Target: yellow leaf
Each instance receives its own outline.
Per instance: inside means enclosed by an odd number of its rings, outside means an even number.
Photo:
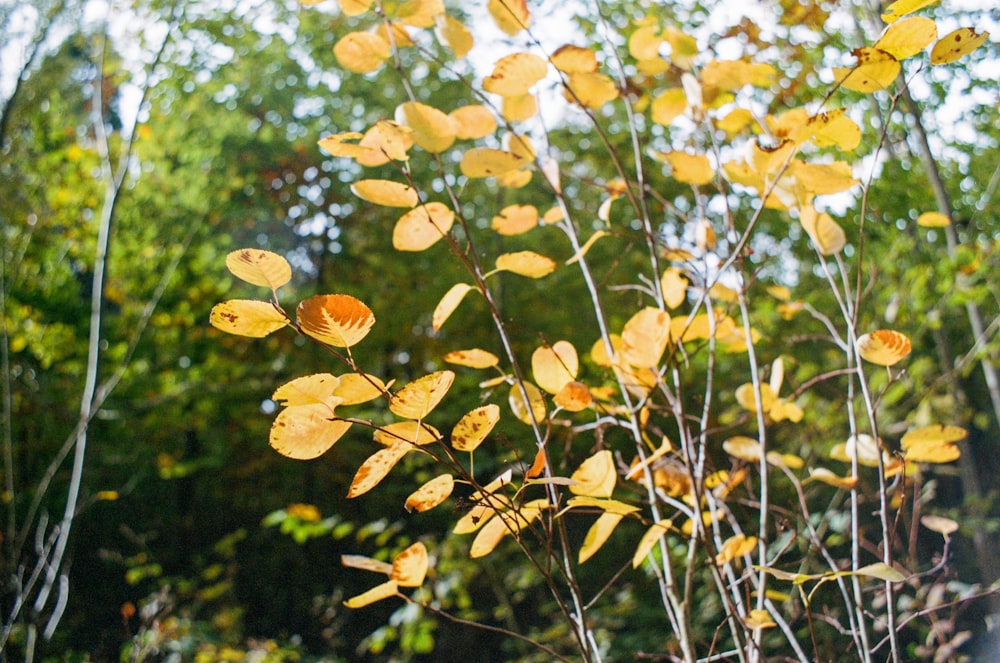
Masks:
[[[513,532],[518,532],[535,520],[540,512],[541,507],[538,500],[525,504],[517,513],[510,511],[500,512],[483,525],[473,542],[470,551],[470,558],[476,558],[483,557],[493,550],[505,536]]]
[[[499,28],[508,35],[512,36],[529,27],[531,19],[526,0],[489,0],[488,10]]]
[[[532,251],[519,251],[521,252],[506,253],[499,256],[496,261],[496,270],[501,271],[508,271],[528,278],[539,279],[549,274],[557,268],[557,263],[547,257]]]
[[[877,467],[879,462],[879,445],[872,436],[865,434],[848,437],[847,442],[836,445],[830,451],[831,458],[850,463],[856,455],[859,464],[868,467]],[[883,451],[883,461],[887,461],[887,456]]]
[[[753,63],[743,60],[732,60],[722,61],[714,60],[707,63],[702,70],[702,85],[706,88],[714,88],[719,90],[736,91],[748,84],[759,87],[767,87],[772,83],[777,72],[772,65],[764,63]]]
[[[716,565],[723,565],[731,562],[754,550],[757,546],[757,538],[753,536],[748,537],[743,534],[736,534],[725,541],[715,558]]]
[[[605,104],[619,97],[619,88],[615,81],[606,75],[595,72],[579,72],[568,74],[564,95],[568,101],[579,104],[585,108],[596,109],[600,108]]]
[[[861,136],[860,127],[846,115],[845,109],[838,109],[808,117],[798,136],[792,139],[799,141],[811,140],[817,147],[824,147],[834,145],[843,150],[853,150],[860,144]]]
[[[445,14],[440,14],[435,17],[435,34],[442,43],[454,52],[456,58],[460,59],[465,57],[472,48],[474,43],[474,38],[467,28],[458,20]]]
[[[457,451],[474,452],[490,433],[500,418],[500,408],[494,404],[488,404],[477,408],[465,414],[455,425],[451,434],[451,444]]]
[[[324,343],[337,347],[352,347],[366,336],[376,321],[372,312],[363,302],[349,295],[335,294],[314,296],[302,301],[297,308],[297,317],[299,326],[302,332]]]
[[[744,622],[748,628],[752,630],[768,628],[772,628],[778,626],[766,609],[752,609],[749,613]]]
[[[407,442],[414,445],[421,446],[433,443],[442,439],[441,434],[433,427],[423,422],[412,420],[392,423],[378,428],[374,431],[373,440],[389,448],[399,442]]]
[[[343,15],[351,17],[365,13],[370,7],[373,1],[374,0],[337,0]]]
[[[288,324],[288,320],[272,303],[254,300],[230,300],[218,304],[213,307],[210,314],[210,325],[224,332],[236,335],[254,338],[264,337]]]
[[[452,531],[458,535],[471,533],[481,528],[495,515],[500,508],[509,508],[510,502],[505,496],[494,495],[477,503],[457,521]]]
[[[775,174],[791,162],[791,157],[797,149],[795,142],[788,140],[784,140],[774,146],[762,146],[759,140],[752,142],[749,163],[751,170],[759,176],[765,177]],[[751,186],[756,186],[755,184],[747,183]]]
[[[390,576],[392,572],[392,564],[365,556],[341,554],[341,563],[344,567],[372,572]]]
[[[394,21],[384,21],[379,23],[373,28],[373,32],[390,44],[391,47],[399,48],[416,46],[405,26],[398,22]]]
[[[580,47],[573,45],[567,44],[557,49],[551,56],[551,61],[557,70],[567,74],[597,72],[598,64],[595,53],[590,49]]]
[[[670,60],[676,66],[682,69],[690,69],[693,60],[700,52],[696,39],[690,35],[686,34],[675,28],[671,27],[664,32],[664,37],[671,47]]]
[[[492,229],[502,235],[517,235],[528,231],[538,225],[538,209],[531,205],[511,205],[506,207],[496,216],[492,220]]]
[[[550,346],[543,346],[536,349],[532,355],[532,369],[536,384],[545,391],[551,394],[556,394],[569,382],[575,379],[579,368],[577,354],[573,345],[567,341],[561,340]]]
[[[936,65],[948,64],[956,61],[965,55],[979,48],[989,36],[988,32],[977,33],[973,28],[965,27],[953,31],[941,38],[934,46],[931,52],[931,64]]]
[[[492,74],[483,80],[483,89],[488,92],[504,96],[517,96],[526,94],[535,83],[544,78],[547,72],[547,62],[539,56],[525,52],[518,52],[503,57],[496,62]]]
[[[593,401],[593,396],[589,389],[581,383],[576,381],[570,381],[565,384],[554,397],[555,404],[564,409],[571,412],[578,412],[590,406]]]
[[[497,127],[496,120],[492,111],[480,104],[472,104],[455,109],[449,115],[455,126],[456,137],[460,139],[477,139],[493,134]]]
[[[812,195],[823,195],[839,193],[848,190],[857,184],[858,180],[854,177],[850,164],[840,161],[825,164],[807,163],[796,159],[792,161],[786,171],[785,176],[794,179],[801,190]]]
[[[760,463],[761,446],[758,440],[744,436],[734,436],[724,441],[723,448],[729,455],[750,463]],[[751,399],[753,395],[751,390]]]
[[[876,42],[874,47],[886,52],[898,60],[902,60],[916,55],[937,38],[937,30],[935,22],[931,19],[924,17],[910,17],[891,23]]]
[[[423,583],[428,567],[428,555],[424,544],[417,542],[405,549],[393,559],[391,579],[395,581],[402,587],[418,587]]]
[[[379,69],[390,54],[390,44],[380,36],[369,32],[351,32],[339,40],[335,45],[333,50],[339,64],[349,71],[356,73],[370,73]]]
[[[569,491],[575,495],[593,497],[610,498],[617,480],[617,473],[611,450],[604,449],[585,460],[570,478],[576,483],[569,486]]]
[[[638,545],[632,559],[632,565],[634,569],[639,567],[656,544],[672,527],[671,521],[665,520],[654,524],[645,532]]]
[[[936,212],[925,212],[920,215],[917,220],[917,225],[924,227],[946,227],[951,225],[951,219],[946,215]]]
[[[523,159],[524,161],[523,165],[527,165],[533,163],[536,157],[536,151],[530,138],[525,135],[520,135],[510,132],[506,132],[503,137],[503,148]]]
[[[412,129],[408,127],[389,120],[381,120],[371,127],[360,140],[358,145],[363,148],[367,148],[367,152],[355,158],[360,165],[371,167],[386,164],[389,160],[404,161],[408,159],[407,151],[411,148],[414,142]]]
[[[334,396],[340,383],[340,379],[330,373],[322,373],[299,377],[288,382],[276,389],[270,398],[280,405],[286,407],[321,404],[329,407],[328,417],[333,415],[333,408],[342,403],[342,399]]]
[[[749,109],[743,108],[736,108],[715,122],[715,126],[724,131],[731,137],[735,135],[751,124],[754,120],[753,114]]]
[[[523,384],[524,390],[527,394],[528,401],[526,404],[521,388],[516,384],[512,385],[508,397],[508,403],[514,415],[524,423],[530,425],[533,417],[535,422],[540,423],[545,421],[547,413],[544,395],[535,385],[525,381]]]
[[[825,468],[815,468],[810,470],[810,478],[844,490],[852,490],[857,484],[857,477],[848,476],[844,477],[838,476],[830,470]]]
[[[401,441],[389,447],[381,449],[373,454],[363,462],[357,471],[349,487],[348,498],[357,497],[369,491],[380,483],[390,471],[413,447],[410,443]]]
[[[901,445],[904,450],[908,449],[911,445],[932,442],[944,442],[948,443],[958,441],[965,438],[968,434],[967,430],[959,426],[945,425],[932,425],[914,429],[907,432],[901,439]]]
[[[936,532],[947,538],[959,529],[959,524],[951,519],[934,515],[925,515],[920,518],[921,524],[932,531]]]
[[[521,188],[527,185],[532,180],[532,172],[527,169],[518,169],[501,174],[497,176],[496,181],[499,186],[507,188]]]
[[[574,508],[597,509],[618,515],[627,515],[639,512],[640,508],[618,500],[594,497],[590,496],[577,496],[567,500],[567,508],[570,509]],[[572,485],[572,478],[567,485]]]
[[[381,600],[398,595],[398,586],[395,580],[389,580],[361,594],[344,601],[346,607],[354,609],[361,608]]]
[[[584,257],[596,241],[610,234],[607,232],[602,230],[598,230],[588,238],[588,239],[573,256],[565,261],[564,264],[569,265],[574,264]]]
[[[868,333],[858,338],[857,343],[858,351],[862,358],[872,363],[884,366],[893,366],[911,353],[911,341],[903,334],[896,331],[883,329]]]
[[[800,209],[800,221],[803,228],[812,240],[818,252],[822,255],[831,255],[840,252],[846,244],[846,236],[843,230],[832,218],[828,213],[818,213],[812,206],[808,205]]]
[[[439,153],[449,148],[454,143],[457,133],[457,128],[451,117],[436,108],[417,102],[410,101],[397,106],[395,114],[396,122],[412,129],[413,142],[430,153]]]
[[[445,10],[443,0],[408,0],[400,5],[397,15],[400,21],[408,25],[421,28],[428,28],[434,25],[436,17],[444,14]]]
[[[502,175],[530,164],[527,160],[522,157],[507,151],[491,148],[480,147],[468,150],[463,154],[460,164],[461,173],[469,178],[481,178]]]
[[[611,535],[623,516],[616,513],[605,512],[599,516],[597,520],[588,531],[584,541],[579,551],[578,558],[578,563],[582,564],[595,554]]]
[[[472,349],[449,352],[443,358],[445,362],[478,369],[487,368],[498,365],[499,359],[496,355],[481,349],[476,348]]]
[[[687,98],[682,88],[671,88],[657,96],[653,101],[650,108],[652,120],[657,123],[663,125],[669,125],[678,117],[684,114],[688,105]]]
[[[909,431],[902,437],[901,442],[905,460],[910,462],[931,463],[947,463],[958,459],[960,455],[960,449],[954,443],[966,437],[968,432],[961,427],[955,426],[934,425],[920,428]]]
[[[472,286],[464,283],[459,283],[451,287],[442,298],[435,308],[432,317],[432,327],[435,332],[439,331],[443,324],[457,308],[467,293],[476,289]]]
[[[356,373],[340,376],[338,385],[333,395],[341,399],[341,405],[353,405],[368,402],[384,394],[387,386],[378,378],[372,375]]]
[[[395,250],[416,252],[425,250],[446,236],[454,224],[455,214],[449,207],[439,202],[430,202],[410,210],[399,219],[394,227],[392,240]]]
[[[699,154],[690,154],[683,152],[671,152],[663,155],[663,159],[671,165],[671,176],[676,180],[683,183],[694,185],[706,185],[714,179],[714,170],[707,156]]]
[[[289,264],[282,256],[269,251],[254,249],[241,249],[227,254],[226,263],[227,267],[234,276],[250,284],[266,287],[275,290],[289,282],[291,278],[291,268]]]
[[[665,350],[670,338],[670,315],[665,311],[652,307],[646,307],[634,315],[625,325],[621,335],[622,339],[622,352],[624,360],[632,366],[643,368],[653,368],[657,366]]]
[[[332,407],[325,404],[315,404],[289,407],[280,412],[273,423],[270,432],[269,444],[280,454],[293,459],[307,460],[315,458],[323,454],[347,432],[351,424],[342,420],[330,420],[334,416]]]
[[[856,574],[861,576],[872,577],[882,580],[892,582],[903,582],[907,577],[894,568],[882,562],[877,562],[857,569]]]
[[[454,488],[454,477],[450,474],[442,474],[427,482],[408,497],[404,505],[407,511],[425,512],[439,505],[450,496]]]
[[[658,36],[659,31],[659,27],[655,25],[650,25],[639,28],[629,36],[628,43],[629,53],[637,60],[650,60],[659,57],[659,52],[660,46],[665,42],[664,38]]]
[[[352,192],[360,198],[371,203],[385,206],[411,208],[417,205],[419,198],[416,190],[410,186],[406,184],[389,180],[377,179],[364,179],[351,185]]]
[[[393,395],[388,406],[393,413],[402,418],[420,420],[426,417],[439,403],[449,390],[453,382],[455,375],[450,369],[432,373],[415,380]]]
[[[884,89],[894,81],[900,72],[901,66],[897,59],[890,54],[877,48],[857,48],[853,53],[857,59],[857,64],[853,67],[835,67],[833,71],[834,77],[846,89],[861,92],[871,92]]]
[[[500,113],[507,122],[523,122],[532,118],[538,114],[538,101],[533,94],[529,92],[512,97],[503,97],[503,105]]]
[[[939,0],[898,0],[889,5],[881,16],[882,20],[887,23],[891,23],[906,15],[930,5],[936,4]]]

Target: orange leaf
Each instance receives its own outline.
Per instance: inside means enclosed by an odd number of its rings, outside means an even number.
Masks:
[[[363,302],[349,295],[335,294],[314,296],[302,301],[298,306],[297,313],[298,322],[302,332],[324,343],[337,347],[351,347],[364,338],[374,324],[375,318],[372,312]]]
[[[455,375],[452,371],[442,370],[422,377],[409,384],[394,395],[390,401],[389,408],[396,415],[406,419],[422,420],[437,406],[448,391],[453,382]]]
[[[394,248],[400,251],[421,251],[428,248],[447,235],[453,225],[455,216],[453,211],[444,204],[437,202],[431,202],[415,208],[402,216],[395,225],[392,239]]]
[[[269,251],[254,249],[241,249],[227,254],[226,263],[227,267],[232,274],[242,280],[251,284],[270,288],[274,290],[289,282],[292,274],[290,265],[282,256]]]
[[[427,482],[408,497],[405,503],[405,507],[408,512],[414,511],[423,512],[431,509],[439,505],[450,496],[454,488],[454,477],[450,474],[442,474]]]
[[[417,542],[405,549],[393,559],[391,579],[395,581],[402,587],[418,587],[423,583],[429,564],[427,551],[423,543]]]
[[[350,485],[347,497],[352,499],[369,491],[380,483],[390,471],[413,447],[409,442],[400,441],[389,447],[381,449],[373,454],[362,463]]]
[[[484,441],[499,420],[500,416],[500,408],[494,404],[487,404],[471,411],[464,415],[456,424],[451,433],[451,439],[452,445],[455,450],[472,453]]]
[[[539,449],[536,453],[532,466],[525,472],[525,479],[531,479],[543,475],[547,463],[545,451],[543,449]]]
[[[557,49],[551,56],[551,60],[556,69],[568,74],[593,72],[597,71],[598,65],[595,53],[590,49],[580,47],[573,45],[567,44]]]
[[[554,398],[555,404],[570,412],[578,412],[590,406],[593,401],[593,396],[588,388],[582,383],[575,381],[571,381],[564,384]]]
[[[264,337],[288,324],[288,320],[272,303],[255,300],[231,300],[217,304],[212,308],[210,316],[210,325],[226,333],[253,338],[259,338]]]
[[[882,329],[874,331],[859,337],[857,341],[858,351],[862,358],[872,363],[884,366],[891,366],[897,363],[911,353],[911,341],[904,335],[898,331]]]

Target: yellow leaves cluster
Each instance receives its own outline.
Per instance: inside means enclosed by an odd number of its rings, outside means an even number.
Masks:
[[[398,554],[390,564],[366,557],[353,555],[343,555],[341,561],[344,566],[383,574],[389,577],[387,581],[367,591],[344,602],[345,606],[351,608],[361,608],[386,598],[398,595],[399,587],[419,587],[423,582],[429,566],[429,556],[423,543],[417,542]]]

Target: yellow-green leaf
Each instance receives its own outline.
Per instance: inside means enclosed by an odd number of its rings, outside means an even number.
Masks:
[[[981,46],[989,36],[988,32],[977,33],[974,28],[964,27],[953,31],[944,36],[936,43],[931,52],[931,64],[940,65],[952,63]]]
[[[426,417],[440,402],[450,388],[454,380],[455,374],[449,370],[442,370],[422,377],[408,384],[391,398],[389,406],[393,413],[402,418],[420,420]]]
[[[234,276],[250,284],[267,287],[275,290],[289,282],[292,274],[290,265],[283,257],[270,251],[255,249],[241,249],[230,253],[226,257],[226,266]]]
[[[459,451],[468,452],[474,452],[490,433],[500,418],[500,408],[494,404],[488,404],[477,408],[465,414],[456,424],[451,433],[452,447]]]
[[[873,577],[882,580],[892,582],[903,582],[907,578],[902,573],[882,562],[878,562],[859,568],[855,573],[860,576]]]
[[[375,320],[374,314],[363,302],[349,295],[336,294],[314,296],[302,301],[297,308],[297,319],[302,332],[324,343],[337,347],[351,347],[364,338],[374,324]]]
[[[226,333],[253,338],[259,338],[264,337],[288,324],[286,317],[272,303],[255,300],[229,300],[213,306],[210,316],[210,325]]]

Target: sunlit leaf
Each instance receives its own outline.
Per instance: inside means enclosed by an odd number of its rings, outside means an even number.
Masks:
[[[841,477],[830,470],[826,468],[812,468],[810,471],[810,478],[835,487],[847,490],[851,490],[857,485],[858,477],[849,476]]]
[[[489,0],[487,8],[499,28],[508,35],[512,36],[524,29],[530,27],[531,19],[526,0]]]
[[[334,395],[342,400],[342,405],[354,405],[368,402],[384,394],[386,390],[386,386],[381,379],[372,375],[357,373],[341,375]]]
[[[295,459],[306,460],[315,458],[323,454],[347,432],[351,425],[349,421],[331,420],[334,415],[332,407],[326,404],[314,404],[289,407],[280,412],[275,419],[270,430],[269,443],[279,454]]]
[[[416,45],[406,28],[402,23],[395,21],[382,21],[373,28],[373,32],[379,36],[393,47],[397,48],[411,47]]]
[[[335,294],[314,296],[302,301],[297,308],[297,319],[302,332],[324,343],[337,347],[352,347],[366,336],[375,322],[374,314],[363,302],[349,295]]]
[[[488,368],[499,364],[499,359],[495,354],[478,348],[449,352],[442,358],[445,362],[479,369]]]
[[[374,204],[392,207],[413,208],[419,201],[419,197],[415,189],[406,184],[389,180],[375,179],[365,179],[351,184],[351,191],[360,198]]]
[[[550,394],[556,394],[569,382],[575,379],[579,368],[577,353],[573,345],[567,341],[561,340],[550,346],[543,346],[536,349],[532,355],[532,369],[536,385]]]
[[[848,437],[847,442],[836,445],[830,450],[830,457],[834,459],[849,463],[857,456],[858,463],[863,466],[876,467],[879,463],[879,445],[872,436],[865,434]],[[883,462],[887,459],[887,455],[883,453]]]
[[[428,28],[434,26],[436,17],[444,14],[445,9],[443,0],[408,0],[399,6],[399,10],[397,14],[398,19],[407,25],[422,28]]]
[[[369,9],[372,4],[373,0],[337,0],[343,14],[350,17],[356,16],[365,13]]]
[[[501,512],[487,522],[480,530],[473,542],[470,551],[470,558],[476,558],[483,557],[491,552],[506,535],[517,532],[526,527],[537,518],[541,507],[538,501],[526,503],[518,512],[509,511]]]
[[[920,518],[921,525],[947,538],[959,529],[959,524],[951,519],[934,515],[925,515]]]
[[[442,474],[427,482],[408,497],[404,505],[407,511],[425,512],[439,505],[451,495],[454,487],[454,477],[450,474]]]
[[[510,507],[510,501],[505,496],[495,495],[482,500],[477,503],[457,521],[452,531],[458,535],[471,533],[479,529],[497,513],[498,509],[506,509]]]
[[[558,48],[551,56],[551,61],[557,70],[568,74],[579,73],[596,72],[599,66],[593,50],[569,44],[567,44]]]
[[[745,60],[714,60],[709,62],[702,68],[701,77],[702,85],[706,88],[714,88],[721,90],[736,91],[746,85],[752,85],[758,87],[766,87],[770,85],[778,73],[772,65],[765,63],[752,63]]]
[[[411,420],[407,421],[396,422],[377,428],[374,433],[373,437],[375,441],[387,447],[391,447],[399,442],[404,441],[414,445],[421,446],[433,443],[441,439],[441,434],[433,427],[423,422]]]
[[[956,426],[933,425],[911,430],[902,437],[901,442],[904,457],[908,462],[925,463],[948,463],[958,459],[961,453],[959,447],[953,443],[967,437],[967,430]]]
[[[902,60],[914,56],[925,48],[937,38],[937,28],[934,20],[924,17],[909,17],[891,23],[874,45],[874,47],[886,52],[898,60]]]
[[[357,497],[369,491],[376,486],[386,477],[389,472],[413,447],[410,443],[401,441],[389,447],[381,449],[373,454],[363,462],[357,471],[349,487],[348,498]]]
[[[499,215],[493,217],[491,227],[501,235],[517,235],[529,231],[538,225],[538,209],[531,205],[509,205],[501,210]]]
[[[679,88],[671,88],[657,96],[653,101],[650,108],[652,120],[657,123],[663,125],[669,125],[678,117],[684,114],[688,106],[688,101],[683,89]]]
[[[554,261],[547,257],[532,251],[518,251],[520,252],[506,253],[498,256],[496,260],[496,267],[498,271],[507,271],[530,278],[536,279],[544,277],[554,271],[558,265]]]
[[[500,407],[494,404],[488,404],[477,408],[465,414],[455,425],[451,434],[451,444],[457,451],[474,452],[490,433],[500,418]]]
[[[270,288],[275,290],[289,282],[292,274],[290,265],[283,257],[278,254],[268,251],[256,249],[241,249],[230,253],[226,256],[226,265],[230,272],[239,279],[251,284]]]
[[[749,109],[743,108],[736,108],[717,120],[714,125],[726,132],[728,136],[733,137],[751,124],[754,120],[753,114]]]
[[[611,450],[604,449],[596,453],[584,461],[570,478],[577,483],[569,487],[570,492],[576,495],[592,497],[610,498],[617,480],[617,472]]]
[[[397,123],[407,126],[413,130],[412,139],[417,145],[431,153],[439,153],[451,147],[457,137],[457,128],[450,116],[431,106],[412,101],[401,104],[396,108],[395,117]]]
[[[357,158],[358,163],[364,166],[377,166],[386,163],[390,160],[403,161],[408,159],[407,151],[411,148],[414,142],[412,129],[408,127],[389,120],[381,120],[371,127],[360,140],[358,145],[368,150]]]
[[[335,45],[333,51],[338,62],[344,69],[356,73],[370,73],[378,70],[390,55],[390,44],[379,35],[368,32],[351,32],[339,40]]]
[[[508,403],[514,415],[522,422],[529,425],[534,421],[540,423],[546,420],[547,412],[544,395],[535,385],[528,382],[522,382],[523,388],[527,395],[527,402],[520,386],[516,384],[511,386],[508,397]]]
[[[439,202],[430,202],[410,210],[399,219],[394,227],[392,240],[395,250],[418,252],[428,248],[446,236],[454,224],[455,214],[448,206]]]
[[[745,625],[751,630],[768,628],[772,628],[777,626],[767,609],[751,609],[744,621]]]
[[[847,190],[858,184],[859,180],[854,177],[850,164],[840,161],[822,164],[818,163],[806,163],[799,160],[793,160],[786,172],[786,177],[793,178],[800,189],[808,194],[817,195],[823,195],[839,193]]]
[[[460,169],[463,175],[470,178],[481,178],[502,175],[526,166],[530,163],[524,158],[510,152],[493,148],[480,147],[467,150],[461,158]]]
[[[547,64],[545,60],[535,54],[524,52],[518,52],[503,57],[496,62],[492,74],[483,80],[483,90],[502,96],[517,96],[526,94],[535,83],[544,78],[547,72]]]
[[[832,255],[842,250],[846,244],[846,234],[827,212],[819,213],[810,205],[800,208],[800,221],[803,228],[812,240],[817,251],[823,255]]]
[[[212,309],[210,315],[210,325],[226,333],[247,337],[256,338],[264,337],[288,324],[286,317],[272,303],[255,300],[229,300],[215,305]]]
[[[580,248],[575,255],[566,260],[564,264],[569,265],[574,264],[584,257],[593,245],[601,238],[610,234],[602,230],[598,230],[590,236],[584,244]]]
[[[946,227],[951,225],[951,219],[946,215],[936,212],[925,212],[920,215],[917,220],[917,225],[924,227]]]
[[[506,188],[517,189],[522,188],[528,184],[532,178],[532,171],[526,168],[522,168],[506,172],[501,174],[496,177],[496,181],[499,186]]]
[[[586,108],[595,109],[601,108],[605,104],[619,97],[619,89],[617,83],[608,76],[595,72],[579,72],[569,74],[567,78],[565,96],[569,101],[577,103]]]
[[[683,183],[695,185],[705,185],[714,179],[715,172],[708,158],[701,154],[689,154],[685,152],[670,152],[663,155],[662,159],[671,165],[671,176],[676,180]]]
[[[578,553],[578,563],[583,564],[599,550],[611,535],[623,516],[617,513],[605,512],[600,515],[597,520],[589,529]]]
[[[383,574],[387,576],[391,575],[392,571],[392,564],[365,556],[357,555],[346,555],[341,555],[341,564],[345,567]]]
[[[593,401],[593,396],[589,389],[582,383],[575,381],[571,381],[564,384],[562,388],[555,394],[554,399],[555,404],[567,411],[574,412],[578,412],[590,406]]]
[[[956,61],[965,55],[979,48],[990,35],[985,31],[978,33],[973,28],[964,27],[955,30],[942,37],[934,46],[931,52],[931,64],[936,65],[948,64]]]
[[[656,544],[666,533],[672,529],[672,521],[666,520],[654,524],[645,532],[638,545],[634,553],[632,560],[632,564],[633,568],[638,568],[646,558]]]
[[[449,390],[453,382],[455,375],[451,370],[442,370],[422,377],[412,382],[392,396],[389,405],[390,410],[399,417],[418,420],[425,418],[439,403]]]
[[[429,560],[424,543],[416,542],[401,552],[393,559],[391,579],[395,581],[402,587],[417,587],[422,584],[427,572]]]
[[[835,67],[833,71],[835,79],[846,89],[861,92],[871,92],[884,89],[890,85],[897,77],[901,68],[899,61],[889,53],[876,48],[858,48],[853,53],[857,60],[857,64],[853,67]]]
[[[672,309],[681,305],[686,299],[686,293],[689,282],[681,269],[676,267],[669,267],[664,272],[660,280],[661,288],[664,297],[664,301],[668,308]]]
[[[299,377],[287,382],[273,392],[271,399],[280,405],[287,407],[322,404],[331,408],[327,416],[332,416],[333,408],[341,403],[341,399],[334,396],[340,384],[340,378],[328,373],[321,373]]]
[[[452,286],[442,298],[435,308],[432,317],[432,327],[435,332],[439,331],[444,323],[458,307],[465,295],[476,289],[468,284],[460,283]]]
[[[658,365],[670,339],[670,315],[665,311],[652,307],[646,307],[637,313],[626,323],[621,335],[622,341],[622,351],[624,359],[630,365],[643,368],[654,367]]]
[[[857,345],[858,351],[862,358],[872,363],[884,366],[893,366],[911,353],[911,341],[903,334],[893,330],[882,329],[865,334],[857,339]]]
[[[843,150],[853,150],[859,145],[861,138],[861,129],[846,113],[843,108],[811,115],[801,108],[784,113],[775,121],[768,120],[772,130],[777,137],[789,139],[796,143],[803,143],[809,141],[819,147],[834,145]]]
[[[907,577],[895,569],[882,562],[877,562],[860,568],[854,573],[857,575],[871,577],[886,581],[895,582],[903,582]]]
[[[538,111],[538,103],[534,94],[530,93],[526,93],[521,95],[503,97],[502,103],[501,114],[505,120],[512,123],[523,122],[537,115]]]
[[[948,443],[958,441],[967,437],[968,433],[966,429],[958,426],[946,425],[932,425],[914,429],[907,432],[901,439],[901,446],[905,450],[916,444],[920,444],[932,442],[943,442]]]
[[[655,25],[646,25],[636,30],[629,36],[628,43],[629,52],[636,60],[649,60],[658,57],[660,47],[665,41],[663,37],[659,36],[659,26]]]
[[[759,441],[753,438],[742,436],[734,436],[724,441],[723,448],[729,455],[750,463],[759,463],[761,454],[761,447]],[[749,397],[753,398],[752,389]]]
[[[398,583],[393,580],[389,580],[361,594],[344,601],[344,605],[349,608],[355,609],[364,607],[381,600],[398,595]]]
[[[889,5],[881,16],[882,20],[887,23],[891,23],[906,15],[930,5],[936,4],[939,0],[897,0]]]
[[[470,31],[458,20],[446,14],[440,14],[435,17],[435,34],[439,40],[453,52],[458,59],[464,58],[473,47],[474,39]]]
[[[753,551],[757,546],[757,538],[754,536],[747,536],[743,534],[736,534],[725,541],[719,551],[715,558],[715,564],[720,565],[727,564]]]
[[[774,146],[764,145],[758,140],[752,142],[750,152],[749,164],[751,171],[760,177],[773,176],[792,162],[790,157],[798,150],[796,144],[792,141],[786,139]],[[749,186],[761,188],[752,182],[745,182]]]
[[[456,137],[460,139],[477,139],[493,134],[497,129],[496,119],[492,111],[482,104],[473,104],[456,108],[449,115],[455,125]]]

